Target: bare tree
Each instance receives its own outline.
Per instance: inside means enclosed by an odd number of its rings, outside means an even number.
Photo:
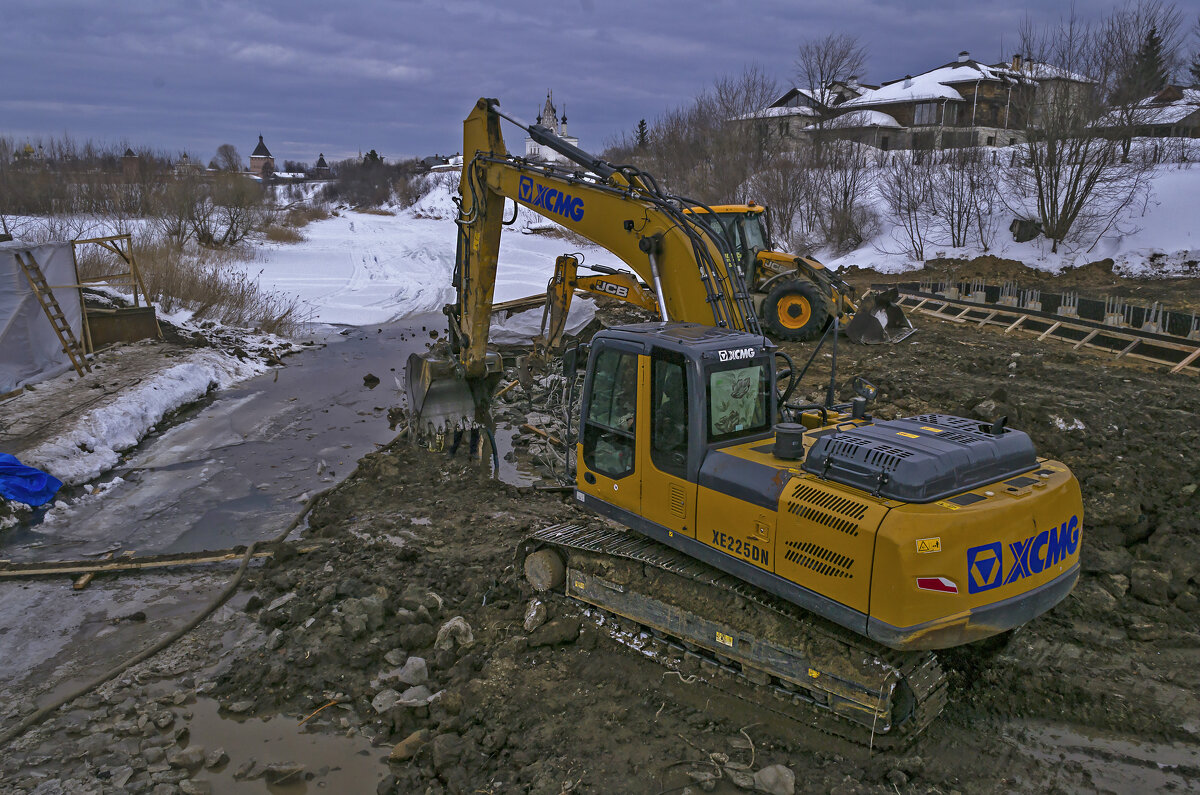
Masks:
[[[746,117],[765,106],[777,95],[778,86],[761,67],[750,66],[737,75],[722,77],[689,104],[668,111],[650,125],[644,147],[628,134],[610,143],[605,155],[619,162],[633,162],[653,174],[673,192],[711,203],[740,201],[747,198],[747,180],[761,168],[767,156],[766,138],[759,126]]]
[[[1032,199],[1045,236],[1051,240],[1053,252],[1067,240],[1076,241],[1106,232],[1146,188],[1149,167],[1123,157],[1121,146],[1109,123],[1108,88],[1116,82],[1115,60],[1108,51],[1103,23],[1098,30],[1081,21],[1072,13],[1057,23],[1037,30],[1028,22],[1021,28],[1021,47],[1030,57],[1030,68],[1041,70],[1037,77],[1060,75],[1086,76],[1088,82],[1073,79],[1049,84],[1043,80],[1037,92],[1021,92],[1022,117],[1030,120],[1027,139],[1008,174],[1015,194]]]
[[[854,34],[830,33],[826,35],[805,40],[799,46],[795,65],[799,84],[821,106],[828,107],[833,104],[829,89],[833,83],[843,81],[863,73],[866,60],[866,50]],[[812,139],[816,156],[820,160],[826,116],[819,111],[813,120]]]
[[[812,202],[813,181],[811,167],[799,153],[783,152],[770,157],[750,180],[748,187],[757,199],[766,205],[775,244],[788,251],[795,251],[809,248],[807,217],[804,211]]]
[[[897,161],[883,170],[878,179],[878,191],[889,220],[893,222],[904,238],[896,240],[904,245],[907,253],[917,260],[925,260],[924,248],[929,232],[930,208],[933,191],[929,168],[926,162],[915,157],[901,156]]]
[[[815,192],[820,208],[819,222],[826,243],[841,253],[855,248],[870,236],[875,218],[863,200],[874,184],[876,170],[871,159],[855,141],[833,139],[825,144],[823,153],[815,171]]]
[[[224,171],[239,172],[243,170],[243,165],[241,156],[236,147],[228,143],[220,145],[217,149],[215,159],[218,169]]]

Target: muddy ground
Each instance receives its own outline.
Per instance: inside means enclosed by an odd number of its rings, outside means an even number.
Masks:
[[[991,420],[1000,414],[1030,433],[1041,452],[1071,465],[1085,493],[1084,573],[1072,596],[1049,613],[997,641],[941,654],[952,688],[943,717],[904,751],[881,753],[756,710],[752,704],[670,674],[648,657],[603,635],[590,618],[565,601],[549,601],[547,621],[531,633],[523,626],[531,597],[514,564],[514,550],[529,529],[582,517],[570,495],[498,483],[488,465],[427,452],[402,439],[362,460],[356,472],[314,508],[308,532],[251,574],[226,624],[202,627],[192,642],[193,658],[117,682],[91,705],[58,718],[4,750],[0,790],[25,791],[48,776],[110,792],[112,769],[120,770],[123,792],[196,792],[219,781],[271,781],[274,791],[300,792],[327,785],[333,772],[296,756],[295,748],[208,765],[178,732],[211,696],[227,718],[287,716],[290,725],[320,709],[302,728],[334,742],[359,737],[369,766],[348,790],[388,793],[736,792],[738,773],[759,771],[763,791],[796,792],[1200,791],[1200,421],[1200,392],[1194,377],[1016,335],[918,318],[920,332],[898,347],[839,347],[839,386],[860,374],[880,388],[874,413],[883,418],[939,411]],[[798,395],[818,399],[829,376],[829,360],[821,355]],[[110,745],[86,739],[96,733],[135,740],[118,759]],[[792,356],[807,358],[807,345],[787,345]]]

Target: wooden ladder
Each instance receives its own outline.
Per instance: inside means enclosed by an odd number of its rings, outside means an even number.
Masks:
[[[32,252],[28,250],[24,252],[13,252],[32,288],[37,299],[60,341],[63,351],[69,358],[75,370],[81,377],[91,369],[86,357],[44,275]]]

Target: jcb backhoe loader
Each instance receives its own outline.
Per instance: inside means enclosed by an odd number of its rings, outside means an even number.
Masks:
[[[850,404],[796,405],[789,401],[798,374],[753,323],[736,278],[726,273],[721,243],[673,213],[646,176],[597,162],[591,178],[579,174],[560,206],[579,224],[630,221],[630,241],[658,240],[643,250],[661,312],[670,318],[688,297],[655,278],[667,257],[675,268],[685,264],[677,248],[693,251],[693,266],[715,285],[713,316],[637,324],[602,330],[590,342],[575,447],[577,504],[630,529],[583,521],[532,532],[519,549],[522,568],[534,589],[564,593],[615,618],[649,630],[655,659],[753,701],[754,709],[773,710],[880,747],[912,737],[936,717],[946,699],[945,677],[931,652],[993,636],[1031,620],[1066,597],[1078,577],[1083,510],[1078,482],[1063,464],[1037,457],[1028,435],[995,423],[937,414],[879,422],[868,415],[869,385]],[[495,154],[502,151],[494,101],[481,100],[466,122],[469,165],[463,176],[457,304],[447,309],[455,348],[442,354],[441,365],[486,398],[492,370],[485,345],[505,187],[529,178],[528,202],[560,207],[556,174]],[[428,366],[415,356],[409,371]]]

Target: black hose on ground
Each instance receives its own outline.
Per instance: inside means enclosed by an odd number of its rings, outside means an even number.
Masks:
[[[261,542],[254,542],[248,545],[237,571],[225,588],[214,599],[186,624],[168,635],[155,644],[109,670],[95,679],[28,716],[16,726],[0,736],[0,748],[19,737],[32,727],[44,721],[63,706],[85,695],[134,666],[154,656],[193,630],[228,600],[236,591],[244,576],[255,550]],[[272,544],[281,542],[299,525],[311,510],[318,499],[330,490],[325,490],[310,497],[300,512],[281,533],[266,543]]]

